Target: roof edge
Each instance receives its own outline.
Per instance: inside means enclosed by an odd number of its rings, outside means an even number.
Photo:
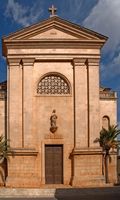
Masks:
[[[73,25],[72,26],[73,28],[80,29],[87,32],[87,33],[92,34],[98,37],[100,37],[105,40],[107,41],[108,37],[101,34],[92,30],[77,24],[62,18],[58,17],[59,16],[56,16],[49,18],[36,23],[24,28],[22,28],[18,30],[15,32],[8,34],[10,35],[4,36],[3,35],[2,40],[7,39],[8,39],[13,36],[18,34],[22,34],[25,30],[27,32],[28,30],[28,33],[31,28],[36,28],[40,25],[42,25],[42,24],[51,22],[55,20],[56,21],[65,23],[69,26]]]

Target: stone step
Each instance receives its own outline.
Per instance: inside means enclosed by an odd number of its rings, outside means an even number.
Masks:
[[[54,197],[56,189],[33,189],[17,188],[0,188],[0,198],[9,198],[7,197],[12,198],[10,197],[15,198],[16,196],[16,198],[20,197],[18,198],[27,197]]]
[[[48,197],[65,196],[72,196],[81,195],[85,195],[87,191],[87,194],[92,194],[97,192],[98,193],[102,191],[106,193],[107,192],[114,192],[119,189],[119,193],[120,191],[120,187],[113,187],[109,184],[108,183],[107,187],[83,188],[62,187],[54,188],[46,188],[36,189],[14,188],[0,188],[0,199],[3,198],[26,198]]]

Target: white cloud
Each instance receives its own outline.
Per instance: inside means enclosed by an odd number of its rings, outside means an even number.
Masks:
[[[120,86],[118,78],[119,75],[120,77],[120,0],[99,0],[98,2],[93,8],[88,17],[84,20],[83,25],[94,30],[109,37],[109,39],[103,49],[104,59],[103,61],[102,59],[101,70],[101,79],[102,85],[105,81],[106,84],[108,82],[109,87],[113,87],[111,86],[114,85],[114,90],[118,91],[119,93],[120,89]],[[118,123],[120,128],[120,100],[118,99],[118,118],[119,122]]]
[[[110,80],[112,78],[116,76],[120,75],[120,52],[116,57],[115,55],[111,62],[107,62],[109,63],[105,65],[103,63],[101,66],[101,73],[102,79],[104,79],[105,81],[106,78]]]
[[[109,80],[119,74],[120,74],[120,29],[120,0],[99,0],[98,2],[93,8],[91,12],[88,17],[84,20],[83,24],[87,27],[92,29],[100,33],[109,37],[109,38],[106,44],[103,49],[104,57],[107,61],[108,58],[107,65],[104,64],[104,61],[101,70],[102,80],[109,79]]]
[[[106,46],[105,45],[105,49],[106,53],[108,51],[112,54],[110,55],[115,54],[112,52],[116,50],[116,49],[120,44],[120,0],[99,0],[98,2],[93,8],[89,16],[84,20],[83,24],[87,27],[91,28],[96,31],[101,33],[104,34],[109,37],[109,39]]]
[[[34,4],[31,8],[28,6],[26,7],[14,0],[8,0],[8,3],[6,9],[5,16],[8,17],[12,18],[13,21],[23,26],[28,26],[33,23],[37,21],[37,20],[43,12],[43,10],[40,6],[36,6],[36,4]],[[38,9],[39,7],[39,11]]]
[[[68,1],[69,8],[69,12],[73,14],[72,15],[74,14],[76,17],[77,17],[80,12],[81,9],[83,4],[83,1],[75,0],[74,0],[74,4],[73,1]],[[73,12],[73,8],[75,11],[76,12]],[[74,16],[72,16],[72,17],[73,17]]]

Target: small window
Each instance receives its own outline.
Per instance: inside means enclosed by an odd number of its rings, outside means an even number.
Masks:
[[[63,95],[70,94],[70,87],[67,79],[62,75],[56,73],[52,73],[50,74],[45,75],[47,76],[42,77],[39,83],[38,82],[37,93],[43,95],[45,94],[46,95]]]
[[[110,124],[110,118],[107,116],[103,116],[102,121],[102,127],[106,129],[108,129],[108,128]]]

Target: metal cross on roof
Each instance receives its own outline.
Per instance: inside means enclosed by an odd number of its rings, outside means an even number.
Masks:
[[[54,6],[53,4],[51,8],[49,8],[49,10],[51,13],[50,17],[56,16],[55,15],[55,14],[57,10],[58,9],[54,7]]]

